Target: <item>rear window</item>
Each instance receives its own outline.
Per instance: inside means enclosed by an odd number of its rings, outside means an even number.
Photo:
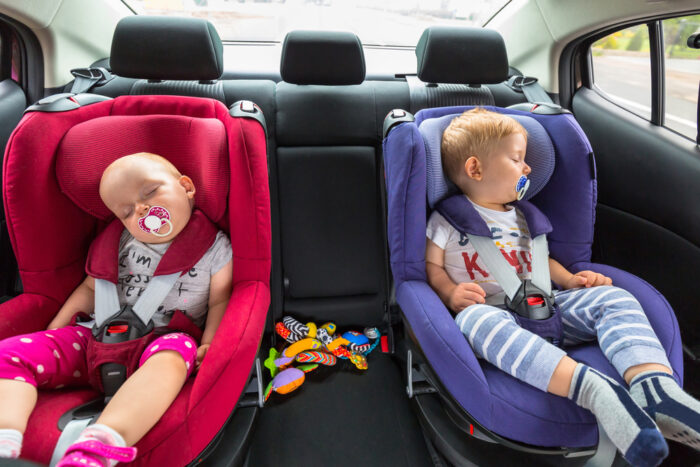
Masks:
[[[397,46],[415,46],[424,29],[434,25],[481,26],[511,0],[485,0],[477,1],[451,0],[385,0],[377,2],[372,0],[124,0],[137,14],[189,16],[207,19],[213,23],[222,39],[228,41],[261,42],[281,42],[289,31],[298,29],[339,30],[355,32],[364,45]]]

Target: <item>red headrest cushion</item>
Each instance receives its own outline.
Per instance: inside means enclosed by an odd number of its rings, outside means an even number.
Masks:
[[[61,189],[78,207],[105,221],[113,215],[99,198],[99,182],[103,172],[110,163],[123,156],[140,152],[150,152],[164,157],[174,164],[182,174],[191,177],[197,190],[194,203],[214,222],[220,221],[226,211],[228,194],[229,168],[226,132],[222,122],[213,118],[195,118],[183,116],[157,115],[138,116],[112,116],[96,118],[76,125],[67,132],[58,149],[56,167],[56,174]]]

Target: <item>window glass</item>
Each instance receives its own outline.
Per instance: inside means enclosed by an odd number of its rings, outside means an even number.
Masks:
[[[14,80],[19,83],[21,75],[21,56],[19,44],[17,38],[14,34],[12,38],[11,57],[11,73],[10,77]]]
[[[137,14],[188,16],[204,18],[212,22],[223,40],[238,41],[282,41],[288,31],[300,29],[353,31],[364,45],[415,46],[424,28],[435,25],[482,26],[510,0],[384,0],[380,1],[372,0],[124,0]]]
[[[651,66],[648,27],[644,24],[617,31],[595,42],[591,47],[591,52],[593,64],[593,77],[595,86],[612,101],[626,109],[647,119],[651,119]]]
[[[687,40],[690,35],[700,30],[700,15],[662,20],[664,41],[665,67],[665,126],[674,130],[694,140],[697,134],[697,120],[698,88],[700,81],[700,50],[687,47]]]

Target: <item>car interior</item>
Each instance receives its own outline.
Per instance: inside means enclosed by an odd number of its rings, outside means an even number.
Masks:
[[[488,1],[489,15],[471,19],[453,2],[418,2],[415,8],[388,1],[383,7],[357,0],[354,9],[396,12],[401,22],[411,14],[438,18],[449,9],[450,22],[433,21],[415,31],[412,45],[370,45],[353,29],[350,14],[336,26],[287,28],[277,40],[229,39],[224,26],[271,11],[327,12],[341,2],[185,0],[172,9],[165,0],[55,0],[44,5],[0,0],[0,146],[3,150],[3,206],[0,215],[0,339],[44,329],[67,296],[83,278],[88,245],[111,218],[97,197],[98,176],[115,156],[142,151],[163,153],[208,192],[200,208],[231,237],[234,260],[233,292],[212,353],[153,430],[137,444],[136,465],[276,466],[281,465],[457,466],[466,465],[627,465],[591,414],[570,401],[529,387],[478,358],[425,277],[425,225],[433,205],[434,171],[441,173],[438,121],[478,105],[514,116],[538,139],[527,151],[549,151],[554,169],[530,197],[551,220],[550,251],[570,269],[598,268],[639,299],[672,364],[675,379],[694,397],[700,397],[700,318],[696,317],[694,272],[700,268],[700,153],[700,7],[695,0],[668,2],[580,2],[563,5],[555,0]],[[347,361],[309,373],[303,385],[290,394],[262,394],[272,379],[265,360],[285,344],[275,325],[288,315],[302,323],[334,323],[341,330],[378,328],[381,344],[367,356],[368,369],[360,371]],[[100,394],[86,388],[42,392],[27,429],[21,459],[6,465],[55,465],[57,446],[73,422],[88,424],[102,408]],[[596,345],[582,345],[571,355],[620,380]],[[700,465],[700,452],[671,440],[666,465]],[[227,24],[222,11],[239,11]],[[382,31],[391,39],[391,24]]]

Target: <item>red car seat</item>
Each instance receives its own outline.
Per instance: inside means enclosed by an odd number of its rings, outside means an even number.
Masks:
[[[269,196],[264,123],[254,118],[261,113],[249,103],[233,105],[231,111],[214,99],[167,96],[125,96],[112,99],[85,94],[53,96],[30,108],[11,136],[6,151],[3,170],[3,198],[12,245],[18,262],[24,293],[0,305],[0,339],[43,329],[83,277],[89,243],[107,224],[111,215],[98,196],[98,184],[102,171],[112,161],[124,155],[144,151],[162,155],[175,164],[181,172],[192,177],[197,188],[196,205],[230,237],[233,250],[233,290],[228,307],[205,360],[198,373],[188,380],[178,397],[155,427],[137,444],[139,450],[135,465],[185,465],[205,449],[232,413],[250,375],[261,338],[270,299],[269,284],[271,258]],[[25,435],[23,457],[47,464],[59,435],[57,421],[66,411],[100,395],[89,388],[41,391]]]

